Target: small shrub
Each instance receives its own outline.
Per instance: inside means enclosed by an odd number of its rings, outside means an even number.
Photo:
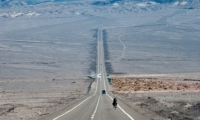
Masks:
[[[177,90],[181,90],[181,87],[179,86],[178,85]]]
[[[111,92],[114,94],[118,94],[118,91],[115,90]]]

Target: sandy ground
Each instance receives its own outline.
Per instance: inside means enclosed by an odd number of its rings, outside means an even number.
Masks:
[[[127,75],[121,77],[138,77],[157,78],[158,82],[162,77],[166,80],[172,79],[189,80],[199,80],[199,73],[186,75],[175,74],[165,76],[160,74],[165,73],[200,72],[199,62],[200,64],[199,33],[199,13],[198,4],[192,7],[188,4],[187,6],[177,6],[165,4],[149,4],[130,2],[120,3],[123,1],[119,1],[118,5],[111,3],[91,2],[58,3],[48,2],[36,5],[18,7],[8,7],[15,4],[16,1],[10,3],[7,8],[5,3],[0,10],[0,113],[0,120],[17,120],[22,119],[29,120],[33,120],[37,119],[76,102],[87,96],[87,88],[92,80],[82,77],[94,73],[96,64],[96,54],[97,28],[107,27],[104,34],[105,54],[107,73],[124,73]],[[125,94],[119,94],[118,97],[124,98],[126,103],[137,107],[132,107],[152,119],[160,119],[153,115],[160,116],[165,119],[172,117],[176,119],[173,115],[179,117],[181,113],[187,118],[196,117],[199,113],[199,92],[184,91],[182,89],[177,92],[171,92],[163,91],[162,93],[153,91],[139,92],[129,91]],[[137,74],[147,74],[158,73],[158,75],[131,75],[132,73]],[[175,107],[166,107],[165,104],[171,104]],[[186,105],[190,110],[186,109],[180,110]],[[200,81],[191,81],[195,83]],[[179,103],[184,102],[184,104]]]
[[[1,80],[0,100],[0,119],[3,120],[35,120],[49,114],[62,109],[83,99],[89,95],[87,92],[87,88],[91,82],[92,80],[86,78],[82,79],[78,79],[56,78],[51,78],[28,80],[24,78],[18,78],[8,79]]]
[[[170,74],[166,75],[162,74],[163,75],[129,75],[128,77],[125,75],[115,75],[111,76],[114,80],[110,83],[112,86],[112,92],[117,98],[121,100],[129,106],[137,111],[142,114],[153,120],[200,120],[200,74],[197,73],[193,74]],[[151,89],[145,89],[146,86]],[[169,86],[173,83],[172,87]]]

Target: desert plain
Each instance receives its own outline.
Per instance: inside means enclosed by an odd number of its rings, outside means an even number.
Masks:
[[[152,120],[200,120],[200,65],[200,21],[200,0],[189,1],[179,0],[148,0],[144,1],[136,0],[132,1],[128,0],[122,1],[98,1],[94,0],[84,1],[68,1],[56,0],[52,1],[44,0],[21,0],[17,1],[11,0],[0,1],[0,120],[36,120],[52,113],[79,102],[93,93],[96,82],[92,76],[96,74],[97,44],[97,32],[98,28],[104,29],[103,34],[106,71],[113,80],[110,84],[108,93],[109,92],[133,109]],[[91,86],[91,90],[87,89]]]

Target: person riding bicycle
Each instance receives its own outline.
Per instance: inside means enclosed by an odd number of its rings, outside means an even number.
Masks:
[[[114,97],[112,105],[115,107],[116,105],[117,107],[117,99],[115,98]]]

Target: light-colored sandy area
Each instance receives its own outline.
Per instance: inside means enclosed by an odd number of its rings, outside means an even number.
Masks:
[[[87,96],[89,95],[87,89],[90,84],[92,80],[87,78],[77,79],[72,79],[62,78],[56,77],[58,78],[46,78],[40,79],[28,80],[24,78],[6,79],[0,81],[1,85],[0,96],[0,119],[3,120],[35,120],[50,114],[54,112],[62,109],[83,99]]]
[[[192,81],[199,80],[199,73],[193,72],[200,72],[200,41],[199,43],[200,33],[199,13],[200,3],[198,0],[190,0],[183,4],[174,0],[154,0],[158,2],[147,2],[147,0],[124,0],[126,1],[113,0],[109,1],[83,0],[74,1],[70,0],[1,0],[0,5],[0,120],[35,120],[76,102],[87,96],[87,88],[92,80],[84,77],[88,75],[94,75],[96,70],[97,46],[97,32],[98,28],[104,28],[103,38],[104,42],[106,71],[109,74],[124,74],[124,75],[110,77],[124,77],[137,78],[141,79],[140,84],[146,78],[145,82],[156,81],[153,85],[156,86],[162,79],[168,89],[161,92],[154,92],[158,89],[153,87],[154,91],[147,91],[142,93],[134,90],[126,91],[124,86],[123,91],[119,90],[122,93],[117,96],[128,104],[141,113],[153,119],[166,118],[173,117],[175,120],[180,119],[187,119],[197,118],[199,114],[199,92],[190,92],[181,88],[178,92],[169,92],[170,84],[166,81],[182,81],[191,83],[189,90],[198,86],[192,84],[200,81]],[[182,73],[185,72],[189,74],[170,74],[173,73]],[[169,3],[165,1],[174,1]],[[133,73],[139,75],[132,75]],[[155,117],[153,115],[162,117]]]
[[[187,73],[187,74],[165,74],[159,75],[160,74],[136,75],[111,75],[112,81],[110,84],[112,86],[111,90],[114,96],[121,100],[129,106],[137,111],[142,114],[153,120],[199,120],[200,118],[200,74],[196,73],[190,73],[192,74]]]

